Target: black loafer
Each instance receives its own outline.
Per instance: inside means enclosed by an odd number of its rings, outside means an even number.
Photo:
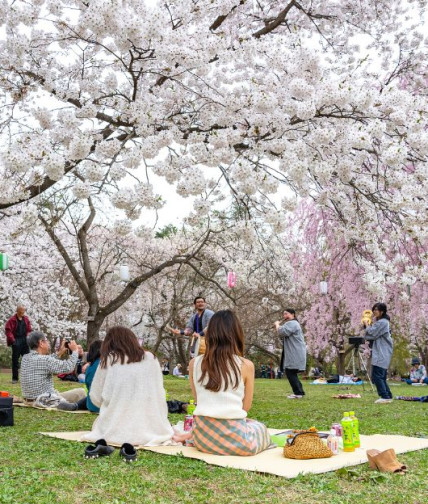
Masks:
[[[88,445],[85,449],[85,459],[93,458],[97,458],[103,456],[109,456],[114,452],[114,448],[107,445],[106,441],[103,438],[95,442],[95,446],[93,445]]]
[[[122,459],[127,462],[132,462],[136,460],[137,458],[137,453],[135,449],[132,445],[128,443],[125,443],[121,446],[119,454]]]

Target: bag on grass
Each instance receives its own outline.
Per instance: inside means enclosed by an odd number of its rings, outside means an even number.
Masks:
[[[71,373],[66,373],[58,374],[57,377],[63,381],[68,381],[77,382],[79,381],[77,375],[73,372]]]
[[[168,400],[167,403],[168,409],[168,413],[185,413],[186,411],[183,407],[186,403],[176,400]]]
[[[14,426],[13,409],[13,397],[0,397],[0,426]]]
[[[35,401],[33,406],[35,407],[42,408],[56,408],[63,399],[60,395],[53,393],[43,393],[38,396]]]
[[[285,458],[296,459],[305,459],[328,458],[334,454],[332,452],[328,447],[323,444],[316,431],[308,431],[304,432],[300,432],[293,437],[288,439],[283,451]]]

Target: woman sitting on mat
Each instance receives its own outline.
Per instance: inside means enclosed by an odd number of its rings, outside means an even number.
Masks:
[[[128,328],[117,326],[109,329],[101,347],[101,354],[100,363],[93,380],[90,392],[90,398],[93,404],[101,409],[98,417],[93,424],[91,432],[83,436],[83,440],[94,441],[103,439],[109,444],[124,444],[154,446],[164,444],[171,444],[171,438],[174,432],[168,420],[167,406],[162,374],[159,363],[154,355],[141,347],[134,333]]]
[[[194,424],[192,432],[174,435],[173,440],[178,442],[191,441],[196,448],[202,452],[221,455],[233,455],[248,456],[256,454],[270,446],[270,437],[264,424],[246,418],[252,403],[254,386],[254,366],[252,362],[243,358],[244,346],[244,334],[237,316],[229,310],[215,312],[206,331],[206,353],[190,360],[190,383],[194,399],[197,406],[194,412]]]
[[[90,392],[92,384],[95,374],[100,362],[100,356],[102,341],[100,340],[95,340],[90,344],[87,356],[87,363],[84,367],[85,384],[87,388],[87,397],[78,402],[78,410],[84,410],[86,409],[92,412],[97,413],[99,412],[99,408],[93,404],[90,398]]]

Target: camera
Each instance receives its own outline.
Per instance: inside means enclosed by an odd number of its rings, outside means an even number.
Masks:
[[[64,343],[65,341],[64,345],[66,349],[67,348],[69,347],[69,343],[70,343],[72,339],[71,336],[65,336],[64,339]]]
[[[349,336],[348,341],[350,345],[354,345],[356,346],[361,345],[365,343],[365,339],[362,337],[350,337]]]

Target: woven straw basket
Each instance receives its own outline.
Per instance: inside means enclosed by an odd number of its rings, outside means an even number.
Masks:
[[[333,455],[332,451],[326,446],[323,443],[316,432],[307,431],[296,434],[293,438],[288,439],[283,451],[284,457],[292,459],[304,459],[327,458]]]

